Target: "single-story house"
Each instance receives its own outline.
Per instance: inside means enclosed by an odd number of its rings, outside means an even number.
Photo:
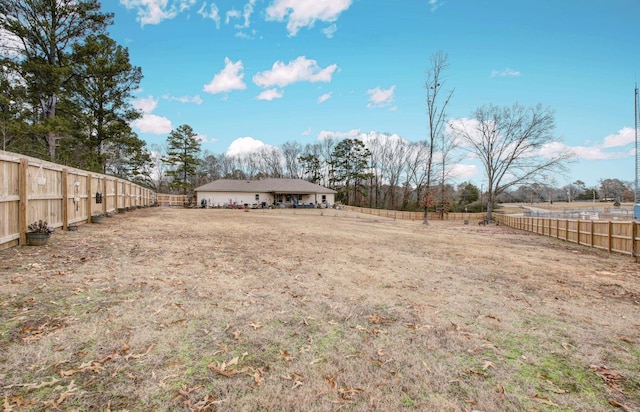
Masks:
[[[219,179],[201,186],[194,189],[197,205],[209,207],[231,207],[235,206],[256,207],[267,207],[271,206],[286,207],[330,207],[334,205],[336,191],[308,181],[300,179],[272,178],[266,178],[257,180]]]

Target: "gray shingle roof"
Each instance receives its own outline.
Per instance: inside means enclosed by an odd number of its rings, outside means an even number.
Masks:
[[[337,193],[336,191],[324,187],[301,179],[267,178],[266,179],[256,180],[220,179],[201,186],[194,189],[195,192],[252,192],[294,194],[319,193]]]

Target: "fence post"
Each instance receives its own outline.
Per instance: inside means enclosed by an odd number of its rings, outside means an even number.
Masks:
[[[28,201],[27,194],[27,180],[28,160],[25,158],[21,158],[19,166],[19,218],[19,245],[26,245],[27,216],[27,205]]]
[[[633,257],[637,257],[636,239],[638,235],[636,220],[633,220],[630,222],[631,226],[631,236],[632,240],[631,247],[631,253]]]
[[[106,176],[102,175],[102,188],[100,188],[101,191],[103,195],[102,198],[102,211],[106,216],[107,210],[107,181]]]
[[[62,195],[62,210],[63,230],[67,230],[68,225],[69,221],[68,206],[68,169],[64,168],[61,175]]]
[[[608,252],[611,253],[612,249],[613,237],[612,235],[613,223],[614,222],[610,221],[608,223]]]
[[[119,183],[117,178],[115,179],[114,180],[114,187],[115,185],[114,195],[115,211],[117,211],[119,207],[118,200],[118,195]]]
[[[92,204],[92,174],[88,173],[86,177],[86,183],[87,205],[87,222],[91,222],[91,216],[93,215]]]

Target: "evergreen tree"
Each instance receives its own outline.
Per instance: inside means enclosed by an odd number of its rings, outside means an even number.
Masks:
[[[298,160],[301,164],[302,169],[305,176],[307,176],[307,180],[313,183],[318,183],[321,178],[321,174],[320,159],[316,155],[312,154],[307,154],[298,158]]]
[[[170,187],[180,190],[186,195],[191,184],[189,178],[195,175],[199,164],[198,154],[201,152],[201,146],[196,134],[189,125],[182,125],[171,132],[167,139],[167,154],[162,160],[173,169],[167,171],[167,175],[173,178]]]
[[[332,154],[332,159],[329,163],[330,169],[330,183],[334,188],[338,190],[338,199],[348,204],[358,203],[359,196],[364,195],[363,189],[363,182],[371,177],[369,161],[371,154],[362,141],[358,139],[344,139],[337,144]]]
[[[2,56],[12,61],[12,67],[27,87],[30,97],[33,120],[40,124],[31,131],[42,139],[50,160],[56,160],[56,149],[62,136],[68,133],[68,124],[56,120],[56,112],[59,102],[64,95],[65,85],[69,78],[73,64],[70,58],[70,51],[74,44],[81,43],[90,33],[102,33],[111,22],[114,15],[102,13],[98,0],[0,0],[0,31],[13,36],[14,42],[2,42]]]
[[[131,149],[134,153],[140,144],[129,126],[130,122],[141,115],[129,104],[133,96],[133,91],[137,89],[142,78],[141,68],[130,65],[128,49],[121,47],[106,35],[88,36],[85,44],[73,46],[73,58],[75,62],[71,84],[70,100],[75,107],[73,111],[77,127],[82,133],[79,139],[84,144],[83,159],[78,159],[81,167],[105,173],[108,163],[112,164],[118,161],[117,157],[123,150],[128,152],[127,143],[132,143]],[[109,152],[109,148],[117,149],[117,152]]]

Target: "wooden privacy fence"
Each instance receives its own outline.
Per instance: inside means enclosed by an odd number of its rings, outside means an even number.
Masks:
[[[414,212],[367,208],[351,206],[341,206],[345,210],[388,218],[407,220],[424,220],[424,212]],[[469,220],[473,221],[474,220],[479,221],[484,219],[487,213],[445,213],[442,215],[436,212],[430,212],[428,216],[429,220],[454,220],[458,221]]]
[[[187,195],[181,195],[163,194],[157,193],[157,202],[158,206],[165,207],[182,207],[190,202],[191,197]]]
[[[88,222],[92,215],[110,212],[114,212],[119,209],[147,206],[154,204],[156,200],[155,192],[119,178],[80,170],[9,152],[0,151],[0,249],[26,244],[26,233],[28,224],[38,220],[46,220],[51,227],[61,227],[65,229],[70,225]]]
[[[501,223],[514,228],[560,239],[569,242],[614,252],[636,256],[640,255],[640,221],[609,221],[575,220],[512,216],[495,214],[495,219]]]

